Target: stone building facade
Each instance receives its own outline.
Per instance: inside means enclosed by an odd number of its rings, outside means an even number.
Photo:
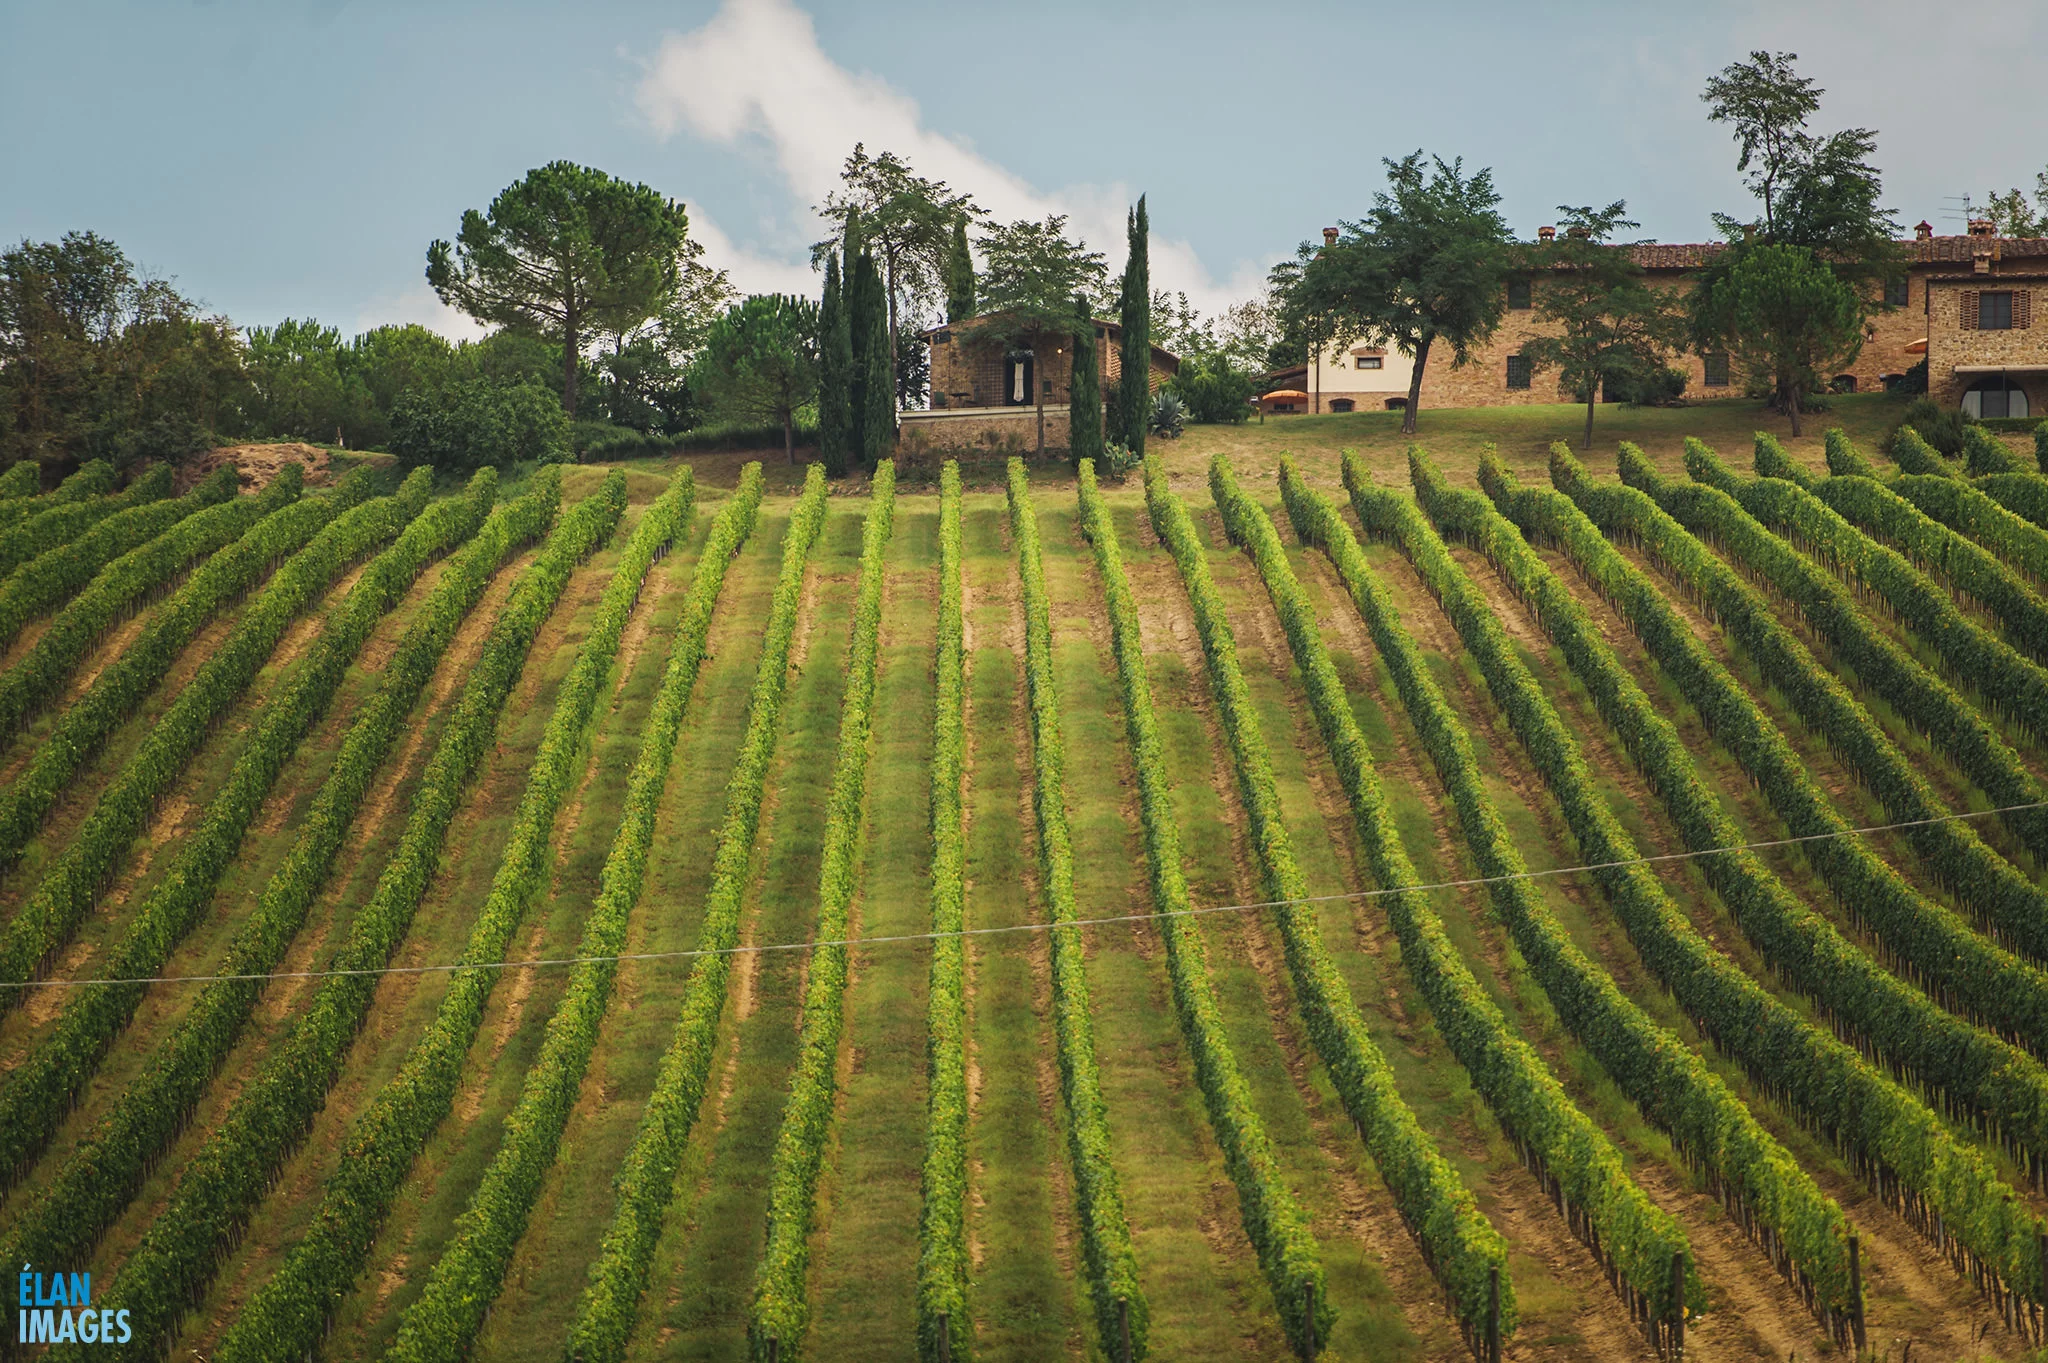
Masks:
[[[1019,340],[1004,339],[996,317],[981,317],[924,331],[930,357],[931,395],[929,410],[899,412],[900,438],[906,453],[970,450],[1010,453],[1036,448],[1039,402],[1044,401],[1045,447],[1063,449],[1068,445],[1068,406],[1072,390],[1073,343],[1068,333],[1028,334]],[[1095,319],[1097,376],[1103,392],[1121,377],[1121,326],[1113,320]],[[1179,358],[1162,347],[1152,345],[1147,388],[1155,392],[1179,370]]]
[[[1990,223],[1978,220],[1966,236],[1936,236],[1924,222],[1914,240],[1901,242],[1902,269],[1884,288],[1884,305],[1869,315],[1863,349],[1831,379],[1847,391],[1877,391],[1926,355],[1930,394],[1946,405],[2005,407],[2015,415],[2043,415],[2048,398],[2048,325],[2032,326],[2034,291],[2048,290],[2048,240],[1990,236]],[[1521,357],[1525,343],[1551,329],[1538,316],[1531,284],[1518,278],[1509,285],[1506,313],[1495,336],[1460,367],[1441,349],[1430,355],[1420,396],[1424,409],[1571,402],[1554,371],[1532,373]],[[1413,361],[1408,357],[1356,343],[1334,348],[1317,363],[1269,377],[1275,386],[1300,387],[1310,395],[1300,407],[1309,413],[1380,410],[1405,406]],[[1630,247],[1653,285],[1683,293],[1725,245],[1705,243]],[[1685,353],[1667,361],[1687,374],[1687,401],[1742,396],[1742,377],[1726,356]]]

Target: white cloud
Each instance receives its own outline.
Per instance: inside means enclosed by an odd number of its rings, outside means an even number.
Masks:
[[[727,270],[735,287],[745,294],[768,293],[812,294],[821,287],[820,277],[807,260],[790,261],[760,254],[738,246],[699,206],[687,205],[690,237],[705,246],[704,262],[714,268]]]
[[[1039,218],[1050,212],[1070,214],[1069,230],[1106,255],[1113,270],[1122,264],[1126,207],[1136,196],[1126,184],[1080,185],[1045,192],[988,159],[965,141],[928,127],[915,101],[877,77],[848,71],[823,51],[809,16],[787,0],[729,0],[702,28],[664,38],[637,90],[638,107],[663,137],[683,131],[719,144],[764,143],[781,178],[806,215],[837,183],[842,162],[856,141],[904,157],[920,173],[970,193],[999,219]],[[1185,290],[1202,311],[1213,312],[1262,290],[1264,267],[1246,262],[1227,280],[1215,279],[1187,242],[1160,234],[1154,213],[1149,265],[1155,287]],[[740,260],[767,265],[764,257],[728,256],[707,240],[707,261],[732,270],[736,283],[749,288]]]
[[[431,286],[422,280],[406,288],[377,295],[362,306],[356,317],[355,330],[358,334],[380,326],[417,323],[454,341],[481,339],[493,329],[441,301]]]

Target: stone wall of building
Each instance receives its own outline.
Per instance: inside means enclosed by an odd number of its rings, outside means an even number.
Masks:
[[[901,413],[899,424],[898,451],[910,460],[973,452],[990,456],[1027,455],[1037,449],[1037,408],[1030,406]],[[1046,450],[1065,452],[1069,446],[1069,407],[1049,403],[1044,409]]]
[[[2048,277],[2004,276],[1989,274],[1965,277],[1937,277],[1928,282],[1931,303],[1928,320],[1929,395],[1946,407],[1959,405],[1965,392],[1977,382],[1995,375],[1955,373],[1956,366],[2048,365],[2048,319],[2039,315],[2040,306],[2048,303]],[[2008,289],[2029,294],[2030,325],[1997,330],[1966,329],[1962,326],[1964,297],[1985,289]],[[2009,374],[2009,385],[2027,392],[2030,415],[2048,415],[2048,373]]]

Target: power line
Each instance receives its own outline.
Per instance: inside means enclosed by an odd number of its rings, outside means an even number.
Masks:
[[[497,961],[235,974],[201,974],[0,982],[0,987],[19,990],[168,984],[317,979],[351,976],[418,975],[461,971],[557,968],[585,964],[691,960],[707,956],[811,951],[826,946],[853,948],[932,941],[944,938],[971,938],[1136,923],[1169,916],[1196,917],[1283,907],[1369,900],[1393,895],[1482,887],[1514,880],[1534,880],[1639,866],[1652,866],[2003,815],[2048,809],[2048,800],[1989,809],[1697,850],[1527,871],[1512,875],[1446,880],[1415,885],[1283,899],[1092,917],[1061,924],[1034,922],[998,927],[965,928],[955,932],[931,932],[734,946],[720,951],[688,950]]]

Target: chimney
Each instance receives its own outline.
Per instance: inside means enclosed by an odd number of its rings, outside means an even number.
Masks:
[[[1995,235],[1994,225],[1991,219],[1984,218],[1970,218],[1968,222],[1968,234],[1973,237],[1990,237]]]
[[[1325,247],[1333,247],[1337,242],[1339,235],[1339,229],[1335,227],[1325,227],[1322,231]]]
[[[1922,220],[1915,227],[1915,240],[1930,240],[1933,236],[1933,227],[1929,222]]]
[[[1556,234],[1555,226],[1544,226],[1539,228],[1537,234],[1539,242],[1548,244],[1554,241]]]
[[[1574,225],[1567,228],[1567,236],[1576,240],[1590,239],[1590,229],[1582,225]]]

